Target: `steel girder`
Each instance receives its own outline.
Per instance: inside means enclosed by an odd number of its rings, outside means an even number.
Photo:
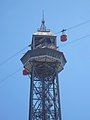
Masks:
[[[61,120],[61,116],[60,101],[59,87],[58,78],[57,63],[55,62],[56,63],[42,62],[33,62],[32,68],[31,77],[30,82],[31,80],[30,95],[30,107],[29,120]]]

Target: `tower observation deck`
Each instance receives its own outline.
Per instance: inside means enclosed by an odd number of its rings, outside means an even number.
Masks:
[[[43,18],[42,23],[40,29],[38,29],[38,31],[32,35],[31,51],[29,49],[21,59],[22,64],[23,62],[24,69],[27,73],[30,78],[30,96],[29,115],[29,120],[61,120],[61,116],[60,99],[60,95],[58,73],[62,71],[64,66],[66,62],[63,52],[58,51],[57,49],[56,38],[57,36],[50,32],[50,30],[46,29],[45,22]]]

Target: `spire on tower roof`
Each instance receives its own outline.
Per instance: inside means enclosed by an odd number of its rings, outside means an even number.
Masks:
[[[49,32],[51,30],[47,30],[45,24],[44,15],[44,11],[42,11],[42,22],[40,27],[38,31],[39,32]]]

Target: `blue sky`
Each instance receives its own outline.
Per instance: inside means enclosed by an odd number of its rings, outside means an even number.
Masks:
[[[85,21],[90,20],[90,0],[64,0],[32,0],[34,1],[28,0],[0,0],[0,63],[1,63],[8,58],[23,48],[31,43],[32,35],[40,27],[42,15],[42,10],[44,10],[46,23],[47,28],[50,28],[53,33],[56,33],[64,28],[68,28]],[[90,37],[79,40],[79,38],[90,34],[90,22],[81,26],[66,31],[68,38],[67,44],[65,43],[61,43],[59,38],[61,34],[57,34],[57,43],[59,47],[60,51],[64,52],[64,54],[67,60],[67,64],[66,64],[64,69],[59,75],[60,90],[61,98],[62,120],[90,120],[90,67]],[[28,120],[28,113],[29,91],[29,78],[22,75],[22,69],[23,65],[20,61],[20,59],[23,55],[29,48],[26,49],[12,59],[6,63],[1,65],[0,68],[0,81],[0,120]],[[7,76],[18,70],[21,69],[17,73],[10,78],[6,79]],[[77,42],[68,43],[75,40]]]

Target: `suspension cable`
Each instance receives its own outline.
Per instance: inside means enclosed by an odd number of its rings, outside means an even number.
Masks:
[[[82,22],[78,24],[72,26],[66,29],[64,29],[55,33],[56,34],[60,33],[64,30],[65,31],[73,29],[81,26],[85,24],[90,23],[90,20],[89,20]]]
[[[0,80],[0,85],[2,82],[6,82],[5,81],[13,76],[21,70],[23,68],[19,68],[19,69],[12,73],[8,75],[4,78]]]
[[[26,47],[25,47],[11,56],[6,59],[2,62],[1,61],[0,66],[4,65],[6,63],[16,56],[28,47],[27,45]]]

